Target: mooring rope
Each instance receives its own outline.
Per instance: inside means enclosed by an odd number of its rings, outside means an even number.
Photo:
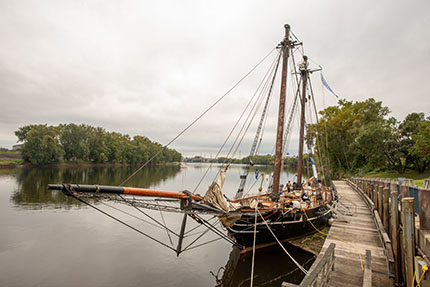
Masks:
[[[362,257],[359,251],[353,244],[343,240],[340,238],[334,235],[331,235],[323,232],[316,228],[309,218],[304,208],[302,208],[302,211],[305,215],[307,219],[314,229],[318,232],[328,237],[332,237],[348,245],[354,249],[359,256],[361,266],[363,273],[364,271],[364,262]]]
[[[262,219],[266,226],[273,236],[278,243],[284,251],[296,265],[305,275],[308,275],[308,271],[295,260],[285,248],[281,243],[273,232],[264,218],[256,206],[256,210]]]
[[[256,239],[256,235],[257,217],[257,208],[255,211],[255,216],[254,231],[253,248],[252,261],[251,270],[250,287],[254,286],[253,285],[254,264],[255,260],[255,251]]]

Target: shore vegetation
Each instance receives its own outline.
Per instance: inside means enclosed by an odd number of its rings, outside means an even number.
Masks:
[[[22,160],[35,165],[54,164],[61,162],[80,163],[91,163],[138,164],[146,162],[162,148],[162,145],[143,136],[138,136],[130,137],[129,135],[116,132],[108,132],[104,128],[91,126],[83,124],[79,125],[71,123],[72,124],[61,124],[57,126],[40,125],[30,125],[24,126],[15,131],[18,141],[23,143],[21,154]],[[167,148],[151,162],[155,164],[163,162],[180,162],[182,158],[181,154],[173,149]]]

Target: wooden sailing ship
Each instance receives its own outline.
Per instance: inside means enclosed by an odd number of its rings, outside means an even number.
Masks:
[[[278,66],[282,62],[281,82],[274,166],[273,175],[267,188],[263,193],[261,186],[257,194],[244,197],[244,189],[252,161],[252,157],[256,154],[258,144],[261,139],[261,131],[267,112],[268,99],[265,103],[249,158],[251,162],[245,168],[235,198],[230,200],[225,197],[222,190],[229,164],[227,163],[219,170],[218,175],[204,195],[199,195],[194,192],[184,191],[163,191],[150,189],[116,186],[69,184],[52,184],[47,187],[52,190],[60,190],[135,230],[150,239],[179,253],[187,250],[203,236],[198,237],[187,246],[183,248],[184,238],[187,233],[187,219],[191,218],[198,225],[204,226],[218,236],[237,246],[243,251],[256,246],[263,247],[308,234],[326,225],[332,215],[334,196],[328,173],[321,179],[314,164],[313,167],[314,175],[307,180],[303,180],[305,125],[306,125],[305,114],[309,76],[314,70],[309,70],[307,57],[303,55],[303,62],[298,66],[299,70],[294,73],[299,78],[296,96],[300,113],[299,144],[297,178],[294,186],[282,186],[280,180],[285,134],[285,118],[288,65],[290,56],[295,48],[303,44],[291,37],[289,25],[285,25],[285,35],[282,41],[277,47],[278,55],[268,94],[269,100]],[[179,233],[172,232],[164,223],[157,222],[179,237],[175,247],[133,227],[104,211],[88,200],[90,197],[99,200],[112,200],[129,205],[139,210],[146,209],[184,213]],[[205,217],[207,215],[219,220],[228,231],[228,235]],[[286,129],[290,130],[291,114]]]

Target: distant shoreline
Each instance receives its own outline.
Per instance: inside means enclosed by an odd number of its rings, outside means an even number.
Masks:
[[[133,166],[139,166],[143,164],[131,164],[125,163],[127,164],[117,163],[62,163],[43,165],[34,165],[30,163],[26,163],[22,164],[0,164],[0,169],[26,168],[41,167],[106,167]],[[159,163],[155,165],[179,165],[182,163],[178,162],[169,162],[167,163]]]

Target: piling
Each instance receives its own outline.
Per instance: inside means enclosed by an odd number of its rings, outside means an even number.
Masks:
[[[402,243],[404,252],[405,260],[405,272],[406,286],[412,287],[414,268],[415,245],[414,234],[415,236],[414,203],[414,198],[410,197],[406,197],[402,199],[401,221],[403,229],[402,236]]]
[[[399,250],[399,241],[400,243],[399,234],[399,222],[398,217],[399,219],[398,198],[398,194],[397,190],[392,189],[390,194],[391,198],[390,219],[390,235],[393,249],[393,253],[395,260],[395,279],[396,283],[400,283],[400,258],[401,258]]]
[[[382,199],[383,203],[382,205],[383,219],[383,223],[385,230],[386,230],[388,234],[390,230],[389,223],[389,190],[388,186],[387,186],[383,188]]]
[[[383,185],[379,184],[378,185],[378,191],[377,200],[378,202],[377,207],[380,219],[381,218],[383,218],[383,210],[382,201]]]
[[[430,230],[430,190],[423,189],[419,189],[419,211],[418,209],[420,216],[419,215],[420,228],[422,230]]]

